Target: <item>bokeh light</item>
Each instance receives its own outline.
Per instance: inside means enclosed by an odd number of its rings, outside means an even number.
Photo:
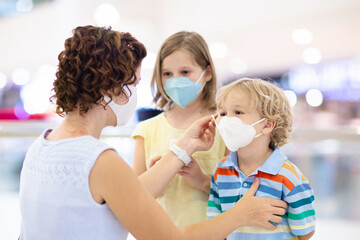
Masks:
[[[323,102],[323,96],[320,90],[316,89],[311,89],[307,91],[305,96],[308,104],[313,107],[317,107],[321,105]]]
[[[297,97],[295,92],[291,90],[284,90],[284,93],[288,99],[290,106],[293,107],[296,105],[297,101]]]

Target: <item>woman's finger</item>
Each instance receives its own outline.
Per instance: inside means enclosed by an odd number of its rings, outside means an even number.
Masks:
[[[261,226],[270,230],[275,230],[276,228],[277,227],[273,224],[267,221],[266,222],[260,223],[260,227]]]
[[[275,207],[286,209],[288,208],[288,207],[287,203],[281,200],[275,199],[271,199],[271,200],[270,204]]]
[[[280,207],[273,207],[272,212],[274,214],[279,215],[283,215],[287,212],[286,211],[284,208]]]
[[[245,196],[253,196],[255,195],[260,183],[260,181],[258,177],[255,177],[255,178],[250,188],[244,195]]]
[[[272,215],[269,219],[270,221],[275,223],[279,223],[284,219],[281,217],[276,215]]]

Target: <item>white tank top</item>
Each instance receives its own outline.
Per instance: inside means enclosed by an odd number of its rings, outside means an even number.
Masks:
[[[46,141],[45,136],[52,130],[46,130],[32,145],[29,149],[26,155],[21,173],[20,184],[20,200],[21,220],[22,218],[20,239],[23,240],[98,240],[127,239],[128,232],[117,219],[109,208],[107,204],[99,204],[92,197],[89,187],[88,181],[90,172],[100,154],[111,147],[99,140],[90,136],[85,136],[57,141]]]

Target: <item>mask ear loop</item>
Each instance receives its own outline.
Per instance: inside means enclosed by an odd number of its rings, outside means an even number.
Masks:
[[[196,80],[196,84],[199,83],[206,71],[207,70],[204,70],[197,81]],[[202,86],[200,90],[199,89],[198,93],[201,92],[204,87],[206,83],[206,81]]]
[[[264,118],[250,125],[251,126],[253,126],[265,120],[267,118]],[[256,135],[253,137],[256,138],[262,135],[262,133],[260,133]]]
[[[267,118],[264,118],[250,125],[251,126],[253,126],[265,120]]]
[[[211,115],[215,123],[216,127],[218,127],[218,125],[215,118],[213,114]]]

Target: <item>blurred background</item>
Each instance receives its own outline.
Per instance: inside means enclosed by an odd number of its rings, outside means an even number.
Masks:
[[[219,79],[219,87],[242,77],[259,77],[275,81],[285,90],[293,107],[295,122],[292,142],[283,148],[290,160],[297,164],[311,183],[315,193],[315,204],[318,218],[316,232],[313,239],[353,239],[360,235],[360,0],[255,0],[251,1],[237,0],[185,0],[181,1],[171,0],[107,0],[0,0],[0,239],[17,239],[20,226],[20,218],[18,202],[19,177],[22,164],[27,148],[45,129],[54,127],[61,119],[53,113],[54,106],[49,103],[57,62],[57,56],[63,48],[64,40],[71,35],[72,29],[80,25],[112,26],[116,30],[130,32],[147,46],[148,54],[142,65],[142,81],[138,88],[138,111],[154,107],[150,90],[150,81],[157,52],[162,42],[170,35],[180,30],[195,31],[201,34],[209,45]],[[134,142],[129,136],[139,119],[136,113],[127,126],[119,128],[105,128],[101,138],[115,147],[130,164]]]

